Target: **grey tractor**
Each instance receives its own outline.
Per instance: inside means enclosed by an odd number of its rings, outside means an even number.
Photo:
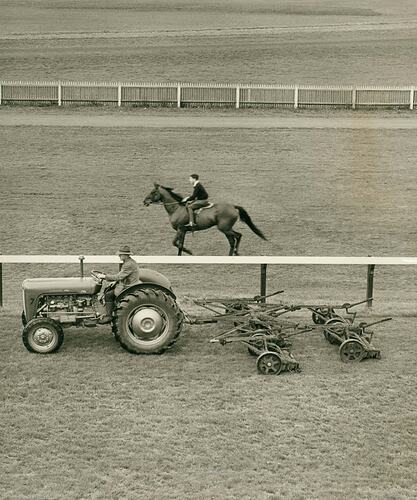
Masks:
[[[27,279],[22,283],[24,307],[22,314],[23,331],[22,338],[25,347],[32,352],[46,354],[58,351],[64,341],[64,329],[68,327],[96,327],[102,311],[103,280],[99,272],[92,271],[90,277],[51,278]],[[111,325],[114,336],[123,348],[132,353],[158,354],[173,346],[181,332],[183,321],[183,314],[178,306],[170,281],[161,273],[148,269],[141,269],[139,282],[125,289],[116,299]]]

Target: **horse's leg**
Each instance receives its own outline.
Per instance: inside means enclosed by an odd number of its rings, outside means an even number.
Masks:
[[[238,231],[233,230],[235,237],[236,242],[235,244],[234,251],[234,255],[238,256],[239,255],[238,250],[239,252],[239,247],[242,236],[242,233],[236,232]]]
[[[231,232],[229,231],[225,231],[221,230],[226,237],[229,243],[229,256],[230,256],[234,255],[234,251],[236,243],[235,238]]]
[[[228,231],[223,231],[226,236],[228,239],[230,244],[230,248],[229,255],[235,255],[235,256],[239,255],[238,252],[240,241],[242,237],[242,234],[238,232],[231,229]]]
[[[175,236],[173,240],[173,244],[178,250],[177,254],[179,257],[182,253],[182,250],[180,242],[180,233],[181,232],[177,231]]]
[[[224,233],[229,242],[230,246],[229,252],[229,256],[238,255],[238,251],[239,245],[242,235],[242,234],[237,232],[232,229],[235,222],[236,222],[237,218],[233,217],[233,218],[224,219],[219,221],[217,227],[220,231]]]
[[[192,251],[185,247],[184,244],[186,234],[185,232],[183,237],[182,244],[182,248],[183,252],[189,255],[193,255]]]
[[[178,255],[182,255],[182,251],[183,252],[189,255],[192,255],[192,252],[184,246],[186,231],[182,230],[179,230],[178,233],[178,239],[179,247],[178,245],[179,251]]]

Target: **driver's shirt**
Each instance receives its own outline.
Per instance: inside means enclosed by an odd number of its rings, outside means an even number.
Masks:
[[[139,276],[139,266],[133,258],[129,257],[125,262],[123,262],[120,270],[117,274],[111,275],[109,274],[105,276],[108,281],[116,281],[117,283],[114,292],[116,296],[120,294],[127,287],[140,281]]]

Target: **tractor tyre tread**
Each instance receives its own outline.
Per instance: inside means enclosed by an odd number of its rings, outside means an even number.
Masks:
[[[131,294],[124,296],[116,306],[115,311],[115,319],[112,326],[112,330],[115,337],[119,342],[122,348],[133,354],[161,354],[174,346],[181,332],[183,323],[183,314],[173,297],[161,290],[156,288],[144,288],[133,291]],[[126,313],[129,312],[129,308],[137,304],[138,300],[146,304],[146,301],[150,301],[151,305],[155,302],[163,309],[165,313],[169,312],[174,324],[171,328],[171,331],[166,339],[162,344],[157,346],[152,350],[146,350],[134,344],[126,333],[123,328],[123,319]]]
[[[63,343],[64,339],[64,334],[62,326],[57,322],[49,318],[35,318],[26,323],[27,324],[23,327],[22,334],[22,340],[24,345],[28,351],[38,354],[50,354],[55,353],[59,350]],[[30,334],[31,329],[38,324],[43,324],[47,323],[52,327],[56,329],[58,337],[58,341],[56,345],[52,350],[45,353],[40,352],[34,349],[31,345],[28,338]]]

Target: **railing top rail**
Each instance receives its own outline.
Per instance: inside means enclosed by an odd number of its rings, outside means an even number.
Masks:
[[[298,264],[323,265],[417,265],[417,257],[354,257],[332,256],[240,256],[236,257],[222,256],[151,256],[137,255],[133,257],[140,263],[155,264],[238,264]],[[21,264],[75,264],[80,262],[80,255],[0,255],[0,263]],[[89,264],[95,264],[118,263],[120,259],[115,255],[85,255],[84,258],[84,263]]]
[[[153,82],[140,81],[136,82],[110,81],[76,81],[72,80],[38,81],[8,80],[0,80],[0,85],[43,86],[56,86],[60,84],[63,86],[105,86],[112,87],[116,86],[137,87],[175,87],[179,86],[183,87],[202,88],[234,88],[239,87],[245,89],[251,88],[256,89],[272,89],[293,90],[297,88],[301,90],[338,90],[351,91],[355,89],[361,91],[409,91],[414,89],[417,85],[412,84],[404,85],[369,85],[319,84],[315,85],[305,84],[253,83],[237,82],[233,83],[219,82],[171,82],[167,81]]]

